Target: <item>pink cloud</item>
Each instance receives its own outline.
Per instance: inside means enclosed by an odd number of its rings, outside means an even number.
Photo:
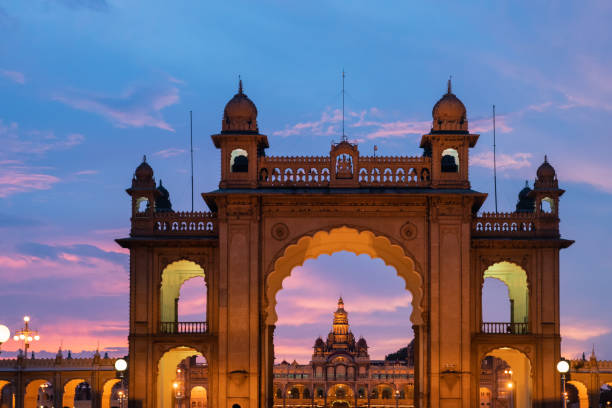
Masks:
[[[51,175],[42,173],[34,169],[22,166],[0,166],[0,197],[4,198],[15,194],[41,190],[48,190],[52,188],[54,184],[58,183],[60,179]]]
[[[561,334],[563,338],[573,340],[584,341],[610,333],[612,330],[609,325],[587,322],[571,322],[561,324]]]
[[[83,170],[81,171],[75,172],[74,175],[92,175],[99,174],[99,171],[97,170]]]
[[[64,150],[69,149],[82,143],[85,139],[84,135],[77,133],[71,133],[64,137],[57,137],[53,131],[39,130],[20,130],[18,124],[14,122],[6,125],[0,118],[0,141],[2,142],[5,153],[36,154],[43,154],[53,150]]]
[[[320,119],[316,121],[306,122],[301,122],[285,128],[284,130],[276,131],[272,132],[273,135],[285,137],[309,133],[317,135],[330,135],[334,134],[334,127],[328,125],[338,123],[342,120],[342,112],[338,109],[332,110],[328,109],[322,113]]]
[[[531,166],[530,159],[534,156],[530,153],[518,152],[519,153],[507,154],[497,154],[496,161],[497,168],[502,170],[507,169],[518,169]],[[493,152],[487,151],[470,156],[470,164],[476,166],[492,169],[494,167]]]
[[[161,111],[165,108],[179,102],[179,90],[173,86],[160,89],[149,87],[132,87],[118,96],[108,96],[87,94],[82,92],[71,92],[56,95],[53,99],[76,109],[101,115],[119,127],[153,127],[174,132],[174,128],[163,119]]]
[[[183,154],[186,153],[186,149],[173,148],[169,148],[153,153],[153,156],[160,156],[158,157],[166,158],[178,156]]]
[[[0,75],[14,82],[22,85],[26,83],[26,79],[24,74],[20,72],[16,71],[12,71],[3,69],[0,69]]]
[[[557,169],[559,179],[563,181],[567,181],[587,184],[607,193],[612,193],[612,178],[608,177],[612,173],[612,169],[609,165],[598,163],[593,160],[587,160],[574,157],[561,161]]]

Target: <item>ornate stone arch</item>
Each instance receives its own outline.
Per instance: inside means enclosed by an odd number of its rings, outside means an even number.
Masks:
[[[295,239],[279,250],[269,266],[265,281],[265,308],[266,324],[274,325],[277,319],[276,308],[276,296],[282,287],[283,280],[290,275],[294,267],[301,266],[308,259],[314,259],[323,254],[329,255],[343,250],[351,252],[357,255],[368,254],[372,259],[379,258],[387,265],[394,267],[398,276],[402,277],[406,284],[406,288],[412,293],[412,309],[411,322],[415,325],[423,325],[423,316],[424,280],[414,259],[410,256],[402,245],[395,243],[385,235],[375,233],[369,228],[357,228],[344,225],[314,230]]]

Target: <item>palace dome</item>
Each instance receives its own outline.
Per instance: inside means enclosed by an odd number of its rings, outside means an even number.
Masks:
[[[146,162],[146,156],[143,157],[143,162],[136,168],[135,173],[135,178],[139,181],[147,181],[152,180],[153,176],[153,170],[150,165]]]
[[[545,161],[541,164],[537,170],[537,176],[538,180],[543,181],[553,181],[556,175],[555,169],[553,167],[547,160],[547,158],[545,155]]]
[[[446,130],[457,131],[467,131],[467,115],[465,105],[451,91],[451,82],[449,79],[447,93],[440,98],[433,108],[432,111],[433,124],[432,129],[434,131],[442,131]]]
[[[257,109],[254,103],[243,92],[242,82],[240,79],[238,92],[226,105],[224,111],[222,126],[222,133],[237,132],[241,132],[258,133],[257,120]]]

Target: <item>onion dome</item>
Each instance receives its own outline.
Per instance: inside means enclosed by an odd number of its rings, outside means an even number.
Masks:
[[[324,348],[325,345],[321,337],[318,337],[315,342],[314,348]]]
[[[518,197],[518,201],[516,205],[516,212],[534,212],[535,208],[535,200],[529,195],[532,190],[529,186],[526,180],[525,186],[519,193]]]
[[[155,212],[173,212],[168,190],[162,185],[162,182],[160,178],[159,186],[157,187],[158,195],[155,200]]]
[[[433,121],[432,132],[441,131],[457,131],[468,132],[468,125],[466,109],[463,103],[451,91],[451,81],[449,78],[447,92],[434,106],[432,112]]]
[[[537,170],[537,178],[534,184],[534,188],[538,189],[545,188],[558,188],[558,183],[555,170],[551,164],[547,160],[547,156],[545,156],[544,161]]]
[[[242,82],[240,79],[238,92],[225,106],[222,124],[222,133],[258,133],[257,118],[257,109],[254,103],[243,92]]]
[[[136,168],[135,172],[135,176],[136,180],[141,181],[149,181],[153,179],[153,170],[150,165],[146,162],[146,156],[143,156],[143,162]]]

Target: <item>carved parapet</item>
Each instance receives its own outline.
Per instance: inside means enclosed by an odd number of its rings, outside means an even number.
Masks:
[[[550,215],[531,213],[511,212],[513,213],[483,213],[479,216],[474,218],[472,224],[472,235],[476,237],[515,237],[520,238],[524,237],[545,238],[559,238],[558,222],[551,227]]]
[[[215,213],[207,212],[161,212],[159,213],[154,213],[145,220],[142,218],[136,226],[133,222],[131,236],[217,236],[218,232],[217,223],[217,217]]]
[[[431,185],[431,159],[427,157],[392,157],[388,156],[376,157],[360,157],[356,155],[341,154],[327,157],[320,156],[316,157],[260,157],[258,165],[258,184],[263,187],[328,187],[332,186],[357,187],[425,187]],[[341,184],[334,183],[337,180],[342,180]]]

